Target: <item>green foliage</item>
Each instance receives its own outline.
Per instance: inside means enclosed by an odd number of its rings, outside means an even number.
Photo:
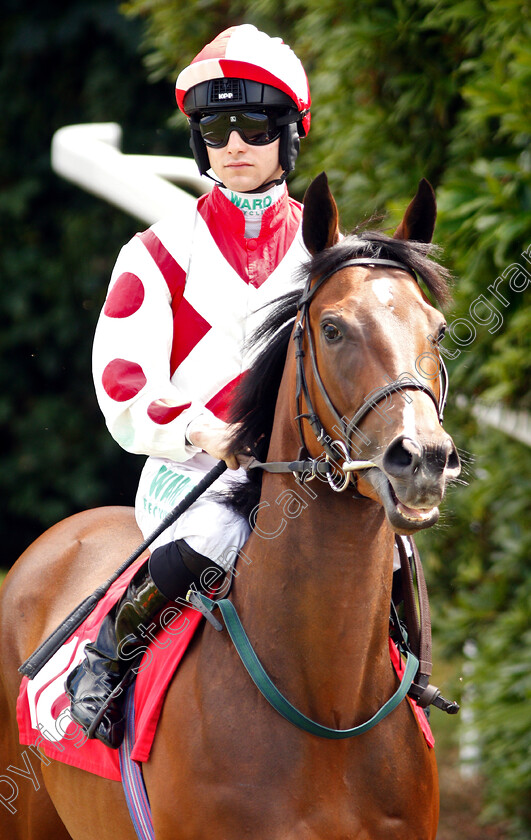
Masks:
[[[531,688],[531,570],[529,564],[531,553],[531,536],[528,525],[528,512],[531,487],[531,452],[527,447],[477,423],[467,411],[454,410],[449,428],[459,428],[475,457],[467,470],[468,487],[451,490],[447,499],[441,525],[418,540],[428,570],[437,639],[443,640],[448,652],[459,653],[465,640],[471,640],[477,648],[472,670],[454,690],[459,694],[464,689],[464,702],[472,706],[482,753],[482,769],[489,782],[487,818],[510,818],[513,837],[528,838],[531,777],[529,758],[529,740]]]
[[[54,130],[75,122],[114,121],[122,124],[130,150],[167,153],[175,141],[163,126],[173,108],[171,85],[147,85],[138,50],[139,25],[120,16],[114,1],[82,1],[50,5],[35,3],[31,9],[10,4],[3,14],[1,37],[0,96],[3,104],[0,125],[0,241],[2,292],[0,307],[0,414],[2,469],[0,473],[1,525],[3,543],[2,566],[10,566],[31,540],[53,523],[78,510],[107,503],[133,503],[140,462],[120,450],[108,434],[95,400],[91,378],[91,348],[95,324],[119,247],[137,230],[138,223],[63,181],[50,170],[50,146]]]
[[[501,401],[510,406],[529,411],[531,404],[529,392],[531,313],[526,303],[529,292],[511,290],[505,279],[496,288],[504,297],[501,301],[487,288],[514,263],[531,276],[531,263],[525,254],[531,242],[531,173],[529,105],[531,74],[531,23],[528,8],[519,3],[493,2],[488,7],[480,53],[468,62],[468,78],[461,91],[465,103],[450,139],[448,165],[438,196],[443,221],[438,230],[459,280],[453,317],[471,319],[471,303],[482,293],[504,319],[498,328],[477,325],[477,339],[452,364],[452,387],[471,398],[480,397],[483,402]],[[531,825],[531,765],[529,754],[531,675],[531,539],[528,525],[531,482],[531,456],[530,449],[456,411],[449,414],[448,424],[463,431],[464,446],[473,454],[469,487],[452,494],[451,525],[435,534],[429,549],[433,566],[432,579],[443,579],[437,613],[447,641],[459,647],[467,637],[475,641],[477,651],[470,679],[473,685],[472,699],[482,753],[483,771],[489,781],[487,817],[509,819],[511,837],[528,838]]]

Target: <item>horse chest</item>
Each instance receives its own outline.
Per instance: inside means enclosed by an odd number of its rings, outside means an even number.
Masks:
[[[248,836],[254,840],[363,840],[409,840],[413,836],[426,840],[433,838],[426,815],[433,811],[436,784],[429,754],[405,703],[392,718],[362,737],[346,741],[329,741],[305,734],[278,716],[257,694],[245,675],[229,674],[228,684],[222,687],[217,678],[217,668],[212,668],[206,694],[198,690],[198,679],[189,660],[169,698],[168,713],[163,716],[150,763],[144,769],[154,815],[159,822],[156,840],[202,840],[206,835],[213,840],[239,840]],[[199,696],[203,704],[194,706]]]

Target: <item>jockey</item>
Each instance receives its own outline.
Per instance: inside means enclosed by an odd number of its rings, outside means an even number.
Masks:
[[[70,674],[65,688],[72,702],[72,717],[87,730],[125,674],[135,649],[144,647],[143,631],[171,600],[185,596],[192,584],[199,586],[206,569],[229,571],[250,530],[248,522],[219,501],[216,491],[226,489],[230,481],[246,481],[245,473],[230,445],[232,427],[226,423],[232,391],[251,362],[244,341],[264,318],[262,307],[288,289],[295,271],[308,256],[301,239],[302,206],[288,195],[285,178],[295,165],[301,139],[310,128],[310,93],[303,65],[287,45],[248,24],[224,30],[179,74],[176,87],[177,106],[189,118],[192,151],[200,172],[216,180],[212,192],[200,198],[190,218],[166,218],[134,237],[120,252],[95,336],[93,362],[96,393],[111,435],[127,451],[148,456],[140,478],[135,507],[137,523],[146,538],[184,495],[222,458],[230,469],[152,544],[150,560],[137,571],[123,597],[104,620],[95,642],[85,647],[85,661]],[[94,736],[115,749],[123,738],[124,726],[121,697],[111,700]]]

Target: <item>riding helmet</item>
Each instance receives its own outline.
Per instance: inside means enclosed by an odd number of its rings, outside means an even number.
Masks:
[[[285,176],[294,169],[301,138],[308,134],[311,119],[310,110],[311,101],[308,81],[302,64],[293,51],[279,38],[272,38],[252,25],[245,24],[227,29],[206,46],[179,75],[176,84],[176,96],[178,107],[190,120],[191,134],[190,145],[201,175],[207,173],[210,167],[206,146],[192,117],[225,110],[243,110],[258,109],[278,112],[281,117],[279,160]]]

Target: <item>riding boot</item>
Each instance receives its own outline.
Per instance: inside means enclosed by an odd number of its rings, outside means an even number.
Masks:
[[[202,571],[212,568],[221,571],[213,561],[193,551],[184,540],[155,549],[148,563],[138,570],[121,599],[102,621],[96,640],[85,647],[85,660],[70,673],[65,684],[66,692],[71,701],[71,715],[87,734],[96,718],[105,706],[101,720],[90,736],[95,737],[111,748],[120,747],[125,730],[123,685],[109,701],[110,694],[116,690],[133,662],[146,648],[146,626],[158,617],[168,602],[180,597],[185,597],[192,583],[199,587]]]

